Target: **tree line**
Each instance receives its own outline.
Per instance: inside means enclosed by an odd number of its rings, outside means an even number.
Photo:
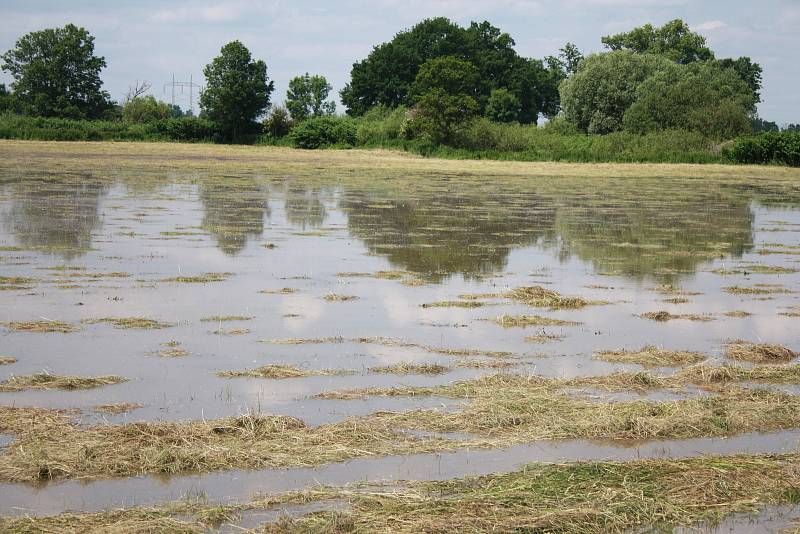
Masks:
[[[755,107],[761,100],[762,67],[748,57],[717,58],[703,37],[678,18],[659,27],[647,24],[627,32],[600,38],[607,51],[584,56],[572,43],[566,43],[557,56],[530,59],[517,54],[513,37],[486,21],[463,27],[444,17],[427,19],[374,47],[367,57],[353,64],[349,81],[339,93],[347,116],[364,120],[380,115],[400,121],[396,137],[439,145],[459,146],[476,121],[535,126],[544,118],[549,130],[565,134],[610,134],[616,132],[640,134],[663,131],[695,132],[720,141],[756,131],[776,131],[777,125],[759,118]],[[94,54],[94,37],[85,29],[69,24],[63,27],[31,32],[21,37],[12,49],[1,55],[3,69],[13,77],[10,89],[0,84],[0,110],[27,116],[148,123],[172,120],[191,122],[198,131],[212,131],[217,139],[230,142],[262,134],[275,140],[291,136],[297,146],[354,143],[355,126],[336,114],[335,102],[329,99],[332,88],[323,75],[306,73],[291,79],[283,106],[272,106],[273,84],[264,61],[254,58],[240,41],[229,42],[205,67],[206,86],[200,97],[200,117],[187,116],[180,108],[157,100],[137,84],[121,103],[114,103],[102,86],[101,72],[106,66],[105,58]]]

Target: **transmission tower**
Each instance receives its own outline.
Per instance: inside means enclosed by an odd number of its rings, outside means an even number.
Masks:
[[[193,83],[192,75],[191,74],[188,81],[177,81],[176,82],[174,72],[172,76],[172,81],[164,84],[164,93],[169,86],[171,90],[171,103],[174,107],[175,103],[176,88],[180,89],[182,95],[185,89],[188,89],[189,95],[189,107],[191,112],[194,113],[193,106],[194,97],[193,95],[195,88],[202,92],[203,86]]]

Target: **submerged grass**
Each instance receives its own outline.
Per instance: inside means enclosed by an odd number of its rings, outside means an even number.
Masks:
[[[593,301],[578,297],[572,297],[564,296],[555,291],[539,286],[528,286],[514,289],[503,295],[510,299],[533,307],[543,307],[551,309],[578,309],[589,305],[606,304],[606,302],[600,301]]]
[[[447,366],[439,364],[416,364],[407,362],[388,366],[372,367],[368,369],[371,373],[394,374],[417,374],[436,375],[448,372],[452,369]]]
[[[80,329],[76,326],[65,322],[46,320],[40,320],[42,321],[0,323],[3,326],[11,330],[19,332],[46,333],[71,333],[76,332]]]
[[[534,315],[511,315],[503,314],[492,320],[496,324],[505,328],[540,326],[573,326],[582,324],[578,322]]]
[[[8,365],[16,363],[18,361],[17,358],[8,356],[0,356],[0,365]]]
[[[487,303],[475,300],[465,300],[461,301],[440,301],[420,304],[421,308],[447,308],[451,307],[464,308],[476,308],[486,306]]]
[[[646,345],[640,349],[631,351],[627,350],[607,351],[603,351],[596,354],[595,358],[599,360],[616,363],[632,363],[642,365],[646,367],[672,367],[698,363],[706,358],[701,354],[696,352],[668,350],[660,348],[650,345]]]
[[[144,405],[137,403],[113,403],[109,404],[101,404],[92,406],[92,412],[114,415],[125,413],[141,408]]]
[[[760,295],[781,294],[790,293],[790,291],[780,287],[755,287],[733,286],[723,287],[722,290],[728,293],[742,295]]]
[[[729,358],[744,361],[756,363],[764,363],[787,362],[798,356],[798,353],[786,347],[777,344],[757,343],[741,340],[734,340],[725,345],[726,354]]]
[[[152,319],[141,317],[128,317],[118,318],[106,317],[104,318],[84,319],[81,323],[88,324],[94,324],[103,323],[110,324],[116,328],[123,329],[162,329],[174,326],[173,324],[161,322]]]
[[[37,374],[22,376],[13,376],[1,382],[0,383],[0,392],[13,392],[25,390],[73,390],[90,389],[102,386],[126,382],[126,378],[113,375],[90,377],[55,375],[47,373],[37,373]]]
[[[229,378],[238,377],[264,378],[273,379],[282,379],[315,376],[333,376],[353,374],[356,373],[352,370],[336,369],[326,369],[318,370],[304,369],[289,365],[277,364],[270,364],[253,369],[238,371],[226,371],[216,372],[217,376]]]
[[[216,322],[239,321],[248,321],[254,318],[250,316],[245,316],[229,315],[227,316],[213,316],[205,317],[200,319],[201,322]]]
[[[213,272],[211,273],[206,273],[201,275],[183,276],[172,277],[161,280],[163,282],[186,283],[203,283],[218,282],[226,280],[234,273],[224,272]]]
[[[663,311],[652,312],[648,312],[640,314],[640,317],[660,322],[665,322],[678,319],[694,321],[705,322],[714,320],[714,316],[707,314],[675,314],[662,310]]]

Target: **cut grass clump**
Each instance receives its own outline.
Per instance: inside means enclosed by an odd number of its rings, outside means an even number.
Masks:
[[[8,365],[16,363],[18,361],[17,358],[8,356],[0,356],[0,365]]]
[[[640,317],[660,322],[666,322],[672,320],[678,320],[678,319],[694,321],[705,322],[714,320],[714,317],[708,314],[699,315],[697,314],[675,314],[662,310],[663,311],[641,313]]]
[[[790,291],[780,287],[753,287],[733,286],[723,287],[722,290],[730,294],[747,295],[760,295],[781,294],[790,293]]]
[[[70,333],[77,332],[79,328],[71,324],[58,321],[42,320],[41,321],[0,323],[5,327],[11,330],[19,332],[46,333]]]
[[[650,345],[646,345],[640,349],[632,351],[625,350],[611,351],[603,351],[596,354],[595,359],[615,363],[632,363],[642,365],[646,367],[673,367],[698,363],[706,358],[701,354],[696,352],[668,350],[663,349]]]
[[[285,288],[270,290],[262,290],[258,292],[262,294],[281,295],[291,294],[299,292],[299,290],[294,288],[284,287]]]
[[[290,365],[272,364],[253,369],[240,371],[226,371],[216,372],[217,376],[228,378],[241,377],[279,379],[296,378],[314,376],[333,376],[354,374],[354,371],[348,370],[331,369],[315,370],[303,369]]]
[[[560,341],[566,338],[566,334],[552,334],[543,330],[538,334],[524,337],[525,342],[541,344],[550,342],[555,341]]]
[[[325,300],[331,302],[344,302],[356,300],[360,297],[352,295],[345,295],[333,293],[328,293],[322,298]]]
[[[110,324],[116,328],[123,329],[162,329],[174,326],[173,324],[160,322],[155,320],[141,317],[136,317],[114,318],[107,317],[105,318],[86,319],[81,321],[86,324],[94,324],[103,323]]]
[[[231,329],[220,329],[209,332],[214,335],[223,335],[228,336],[249,334],[251,331],[245,328],[235,328]]]
[[[503,314],[491,321],[504,328],[539,326],[573,326],[582,324],[578,322],[558,319],[534,315],[511,315]]]
[[[534,307],[543,307],[551,309],[577,309],[582,308],[588,305],[601,304],[607,304],[606,302],[586,300],[580,297],[567,297],[562,295],[555,291],[539,286],[518,287],[505,294],[506,297],[521,303]]]
[[[137,403],[114,403],[110,404],[105,404],[95,405],[91,408],[93,412],[114,415],[125,413],[141,408],[144,405]]]
[[[0,383],[0,392],[12,392],[26,390],[77,390],[88,389],[125,382],[129,380],[123,377],[110,375],[105,376],[89,377],[54,375],[47,373],[37,373],[37,374],[22,376],[13,376],[1,382]]]
[[[246,321],[254,319],[250,316],[244,316],[231,315],[227,316],[215,316],[205,317],[200,319],[201,322],[216,322],[239,321]]]
[[[700,385],[707,385],[724,384],[730,382],[752,382],[779,383],[800,383],[800,365],[759,365],[751,367],[745,367],[727,364],[716,366],[704,364],[699,364],[682,369],[670,378],[675,384],[684,383],[690,383]]]
[[[419,305],[423,308],[447,308],[451,307],[464,308],[476,308],[485,306],[487,303],[479,301],[473,300],[467,300],[465,301],[441,301],[426,303]]]
[[[233,273],[224,272],[220,273],[206,273],[202,275],[186,276],[181,276],[163,279],[162,282],[187,283],[207,283],[224,281],[234,274]]]
[[[798,356],[798,353],[790,349],[780,345],[763,343],[754,343],[742,340],[735,340],[726,344],[725,348],[726,356],[732,359],[757,363],[764,363],[787,362]]]
[[[445,373],[450,371],[450,367],[438,364],[423,364],[401,363],[395,365],[369,368],[369,372],[373,373],[390,374],[415,374],[436,375]]]
[[[747,317],[752,315],[751,313],[741,310],[734,310],[727,312],[723,313],[724,316],[734,318],[742,318]]]

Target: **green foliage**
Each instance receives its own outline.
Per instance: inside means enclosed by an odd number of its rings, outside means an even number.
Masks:
[[[17,40],[15,47],[2,55],[2,69],[10,73],[14,80],[12,85],[15,96],[23,112],[34,116],[77,118],[101,118],[111,105],[108,93],[103,91],[99,73],[106,65],[105,59],[94,55],[94,38],[84,29],[68,23],[64,28],[47,29],[29,33]]]
[[[311,76],[307,73],[302,76],[298,76],[290,80],[286,101],[286,106],[293,120],[301,121],[311,117],[317,117],[327,115],[332,115],[335,111],[335,101],[326,101],[332,88],[324,76],[318,75]]]
[[[192,142],[197,141],[211,141],[214,135],[214,124],[207,120],[192,117],[170,118],[147,123],[133,123],[118,121],[64,119],[48,117],[33,117],[20,115],[0,114],[0,138],[54,141],[174,141]]]
[[[716,62],[723,68],[732,69],[743,81],[747,83],[753,93],[754,97],[756,103],[761,102],[760,93],[763,69],[759,64],[753,63],[749,57],[740,57],[734,60],[730,58],[723,59]]]
[[[334,146],[353,146],[357,140],[357,127],[354,120],[346,117],[324,116],[309,119],[300,123],[293,128],[290,134],[290,138],[294,146],[298,148],[311,149]]]
[[[751,122],[751,127],[754,133],[761,133],[775,131],[780,131],[778,124],[772,121],[767,121],[762,119],[758,117],[754,117]]]
[[[563,81],[559,87],[562,108],[566,119],[574,124],[580,131],[599,134],[622,130],[624,113],[635,102],[639,86],[648,78],[657,72],[668,69],[673,64],[663,56],[640,54],[625,50],[587,56],[582,62],[577,73]]]
[[[288,111],[284,106],[275,106],[264,120],[263,127],[264,133],[274,139],[279,139],[288,135],[292,128],[293,123]]]
[[[422,65],[429,60],[450,55],[469,62],[477,69],[478,77],[468,93],[473,95],[482,113],[493,89],[506,88],[520,101],[521,108],[518,120],[526,123],[535,122],[540,113],[555,114],[558,109],[558,83],[563,76],[561,72],[555,73],[541,61],[520,57],[514,49],[514,39],[486,21],[479,23],[474,22],[466,29],[445,18],[425,19],[409,30],[397,34],[392,41],[376,46],[366,59],[354,64],[351,73],[351,80],[340,93],[349,115],[360,116],[376,105],[389,107],[410,106],[415,102],[412,86]]]
[[[730,158],[739,163],[756,164],[781,164],[796,167],[800,166],[800,132],[790,131],[770,132],[755,136],[737,139],[728,150]]]
[[[705,37],[690,30],[689,26],[682,19],[675,19],[657,28],[649,24],[635,28],[631,31],[602,37],[603,44],[612,50],[629,50],[639,53],[663,55],[675,63],[686,64],[697,61],[706,61],[714,58],[714,54],[706,45]]]
[[[357,144],[364,146],[386,146],[395,144],[406,136],[408,108],[402,106],[395,109],[390,109],[383,106],[375,106],[358,119],[357,136]]]
[[[143,123],[170,118],[173,116],[174,111],[172,105],[158,101],[151,95],[145,96],[138,96],[131,99],[123,105],[123,120],[130,122]]]
[[[467,61],[451,56],[446,56],[428,60],[420,69],[416,78],[410,89],[416,104],[415,112],[408,130],[415,137],[423,136],[435,143],[446,143],[450,141],[457,130],[465,126],[468,121],[477,115],[480,108],[475,97],[478,72],[474,65]]]
[[[517,120],[519,116],[521,108],[519,101],[512,93],[505,89],[494,89],[490,95],[486,108],[486,117],[496,122],[513,122]]]
[[[641,83],[636,92],[636,99],[624,113],[623,123],[625,130],[636,133],[674,129],[698,131],[717,139],[726,139],[749,131],[751,119],[755,106],[752,90],[732,69],[723,68],[713,61],[686,65],[674,64],[652,75]]]
[[[259,129],[256,119],[268,109],[270,102],[270,95],[274,89],[274,83],[267,78],[267,66],[262,60],[253,60],[248,49],[240,41],[233,41],[222,47],[220,55],[205,67],[206,87],[200,98],[201,108],[208,118],[215,123],[222,138],[227,141],[235,140],[244,135],[251,134]]]
[[[0,113],[11,112],[15,111],[18,108],[17,103],[13,93],[9,92],[4,84],[0,84]]]

